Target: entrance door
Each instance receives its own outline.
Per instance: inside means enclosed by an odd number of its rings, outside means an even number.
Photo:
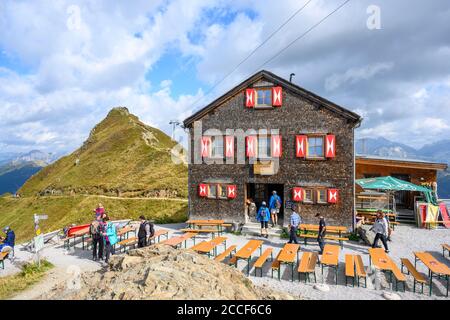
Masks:
[[[247,197],[253,199],[257,207],[258,211],[260,207],[262,202],[265,201],[268,207],[270,198],[272,194],[272,191],[276,191],[278,196],[280,196],[281,200],[281,204],[280,212],[278,216],[278,224],[283,226],[284,208],[284,184],[255,184],[251,183],[247,185]],[[250,217],[251,219],[254,217]]]
[[[408,208],[409,206],[410,200],[410,196],[411,192],[407,191],[396,191],[395,194],[396,205],[401,208]],[[393,177],[404,181],[410,182],[411,180],[409,175],[405,174],[394,174],[396,173],[390,175]]]

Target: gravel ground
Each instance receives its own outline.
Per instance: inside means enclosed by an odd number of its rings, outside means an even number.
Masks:
[[[393,292],[385,275],[369,267],[368,247],[354,242],[346,242],[340,254],[340,261],[338,277],[338,285],[335,284],[335,276],[334,271],[325,267],[323,276],[319,265],[316,269],[317,279],[318,284],[325,284],[329,289],[328,293],[314,288],[314,282],[305,284],[304,277],[300,283],[296,273],[294,282],[291,281],[291,273],[290,268],[282,267],[282,281],[278,281],[276,273],[271,279],[270,263],[266,263],[263,269],[263,277],[255,277],[253,267],[250,271],[250,280],[257,285],[266,286],[306,299],[371,299],[384,299],[383,292]],[[106,264],[91,261],[91,251],[81,250],[81,245],[69,251],[62,249],[62,243],[56,243],[42,251],[42,256],[55,265],[55,269],[39,284],[20,294],[15,298],[22,299],[32,299],[50,288],[56,283],[63,280],[68,281],[77,276],[81,272],[98,270]],[[429,230],[420,229],[409,226],[397,226],[392,237],[392,242],[389,242],[390,250],[389,256],[400,266],[400,257],[406,257],[414,261],[413,251],[429,251],[440,261],[450,266],[450,258],[442,256],[441,243],[450,243],[450,230],[445,229]],[[345,253],[361,254],[369,276],[367,287],[352,287],[350,283],[345,287],[344,264]],[[450,299],[445,297],[445,279],[437,279],[433,280],[433,296],[428,296],[428,284],[424,288],[424,294],[412,293],[412,276],[407,276],[407,283],[406,292],[396,292],[401,299]],[[228,238],[227,245],[237,245],[238,249],[251,239],[259,239],[264,241],[263,248],[274,247],[274,257],[285,243],[286,239],[267,239],[251,236],[244,236],[227,233],[223,235]],[[5,261],[5,270],[0,270],[0,277],[18,272],[20,264],[33,259],[33,255],[17,246],[14,259]],[[171,230],[170,236],[175,236],[180,234],[178,230],[186,226],[184,224],[171,224],[167,225],[156,226],[156,229],[163,228]],[[318,251],[318,247],[312,238],[306,247],[301,243],[301,251]],[[238,265],[238,269],[245,273],[247,272],[247,263],[241,260]],[[427,276],[427,268],[419,262],[417,266],[420,272]],[[208,240],[208,236],[201,236],[197,238],[196,244],[203,239]],[[189,240],[187,246],[192,246],[193,242]],[[257,257],[253,257],[251,265],[256,261]],[[418,285],[416,289],[421,289]]]

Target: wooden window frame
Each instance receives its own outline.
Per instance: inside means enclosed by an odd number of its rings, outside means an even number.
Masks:
[[[227,185],[225,184],[217,184],[217,199],[228,199],[227,189]],[[222,196],[222,191],[225,190],[225,194],[226,195]]]
[[[304,191],[303,198],[303,203],[308,204],[314,204],[314,188],[304,188],[303,193]],[[308,200],[306,195],[307,195],[308,190],[309,191],[311,192],[311,200]]]
[[[324,160],[326,159],[325,152],[325,147],[326,135],[324,134],[307,134],[307,145],[306,156],[305,158],[309,160]],[[322,138],[322,149],[323,155],[321,156],[310,156],[309,153],[309,139],[311,138]]]
[[[315,202],[317,204],[328,204],[327,197],[327,189],[323,187],[319,187],[315,189],[315,197],[316,195]],[[318,200],[320,199],[320,191],[323,191],[324,193],[324,197],[322,201]]]
[[[269,161],[273,160],[272,153],[272,135],[257,135],[256,138],[257,136],[256,142],[257,140],[256,147],[256,159],[258,160],[265,161]],[[260,157],[259,153],[260,149],[259,139],[261,136],[261,138],[265,137],[268,143],[268,155],[267,153],[265,157]]]
[[[216,184],[208,184],[208,188],[207,197],[209,199],[217,199],[218,195],[218,185]],[[214,187],[216,189],[216,193],[215,196],[211,196],[211,187]]]
[[[218,137],[219,136],[209,136],[210,138],[210,150],[209,159],[224,159],[225,157],[225,137],[223,136],[221,136],[222,142],[222,154],[220,155],[216,155],[213,153],[213,149],[215,149],[214,143]]]
[[[272,101],[273,97],[271,96],[273,95],[272,91],[272,87],[262,87],[260,88],[255,88],[255,101],[254,108],[257,109],[271,109],[273,108]],[[269,91],[270,93],[270,104],[258,104],[258,95],[259,91]]]

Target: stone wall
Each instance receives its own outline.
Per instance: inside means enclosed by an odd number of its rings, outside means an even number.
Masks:
[[[301,215],[306,223],[318,223],[314,215],[319,212],[324,214],[329,224],[334,225],[343,225],[351,227],[353,222],[354,194],[354,124],[340,115],[306,99],[293,92],[283,88],[283,106],[278,108],[272,108],[265,110],[245,108],[245,92],[241,92],[202,118],[202,124],[203,132],[207,129],[213,128],[221,130],[232,129],[279,129],[282,137],[283,151],[278,172],[270,176],[254,175],[252,165],[246,164],[189,164],[189,202],[190,218],[220,218],[233,221],[244,221],[245,183],[277,183],[284,184],[284,200],[291,200],[292,187],[314,185],[339,189],[339,202],[335,204],[300,204]],[[328,133],[336,135],[336,155],[335,159],[319,160],[311,160],[296,158],[295,151],[295,136],[303,133]],[[210,180],[227,182],[237,185],[237,197],[232,200],[221,200],[201,198],[198,195],[198,184],[203,183]],[[194,152],[200,154],[200,141],[194,146],[193,128],[190,128],[190,146],[191,159],[194,159]],[[287,225],[291,210],[285,210],[284,224]],[[238,152],[245,152],[245,150],[235,150],[235,160]]]

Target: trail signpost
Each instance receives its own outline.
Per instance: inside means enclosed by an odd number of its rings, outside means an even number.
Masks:
[[[38,261],[38,265],[40,268],[40,256],[39,252],[44,248],[44,237],[41,233],[41,231],[39,225],[39,221],[42,220],[48,219],[48,215],[40,215],[34,214],[35,235],[34,240],[34,246],[36,257],[37,263]]]

